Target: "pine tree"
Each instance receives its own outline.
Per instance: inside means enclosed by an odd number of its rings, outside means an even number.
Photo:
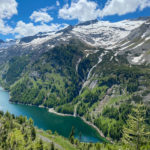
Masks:
[[[40,138],[38,150],[44,150],[43,143],[43,142]]]
[[[7,148],[5,149],[14,150],[23,150],[25,146],[25,143],[23,135],[20,130],[16,129],[13,130],[13,131],[9,133],[6,141]]]
[[[128,145],[133,147],[134,149],[139,150],[141,146],[146,144],[148,141],[148,140],[150,133],[148,130],[148,128],[146,126],[145,120],[146,110],[143,104],[137,104],[136,107],[133,108],[133,112],[128,116],[127,124],[123,127],[123,135],[122,140],[124,144]]]
[[[36,131],[34,127],[32,125],[31,130],[31,136],[33,142],[36,138]]]
[[[69,139],[72,144],[74,144],[74,128],[73,126],[70,134]]]
[[[51,150],[55,150],[54,143],[52,141],[51,146]]]

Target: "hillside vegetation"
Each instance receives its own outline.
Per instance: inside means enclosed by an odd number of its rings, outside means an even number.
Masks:
[[[80,143],[79,140],[75,139],[74,136],[74,127],[70,132],[70,134],[69,139],[63,138],[65,137],[59,136],[56,132],[52,133],[50,130],[44,131],[34,127],[34,124],[32,119],[27,120],[27,118],[22,116],[16,117],[8,112],[4,114],[1,110],[0,115],[0,149],[5,150],[57,150],[111,150],[144,150],[148,150],[150,147],[150,138],[149,140],[150,131],[148,126],[149,120],[147,120],[146,110],[144,106],[145,105],[138,104],[132,109],[130,114],[126,117],[129,117],[127,121],[127,124],[123,126],[123,137],[122,137],[120,142],[110,143]]]
[[[103,132],[104,136],[108,137],[110,140],[120,142],[123,136],[123,129],[127,122],[128,116],[132,111],[135,104],[139,103],[143,103],[149,106],[150,82],[150,67],[148,64],[132,65],[128,62],[126,53],[114,57],[116,50],[110,51],[97,47],[92,47],[78,40],[72,40],[67,44],[62,44],[50,49],[42,49],[40,53],[37,51],[33,51],[25,55],[16,56],[7,61],[0,66],[0,74],[1,76],[0,81],[3,86],[10,91],[11,98],[10,101],[16,103],[29,104],[51,108],[53,107],[58,112],[69,114],[75,114],[86,119],[98,127]],[[149,128],[150,124],[148,119],[147,125]],[[147,118],[150,115],[147,110]]]

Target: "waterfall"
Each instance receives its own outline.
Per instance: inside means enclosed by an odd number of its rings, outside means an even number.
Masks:
[[[81,58],[79,58],[78,62],[77,60],[76,68],[76,72],[78,72],[78,68],[81,61]]]
[[[98,64],[102,62],[102,60],[103,56],[107,54],[109,52],[107,51],[106,51],[100,55],[98,59],[98,61],[90,70],[85,81],[83,83],[82,87],[79,92],[79,96],[80,95],[84,87],[88,85],[90,81],[89,80],[90,77],[92,72],[94,69],[95,68],[96,68]]]
[[[94,65],[90,70],[87,76],[87,80],[90,78],[91,74],[94,69],[94,67],[95,69],[100,62],[101,64],[102,58],[104,55],[104,53],[102,53],[99,57],[97,64]]]
[[[84,87],[89,84],[90,81],[87,79],[89,79],[94,68],[96,68],[98,64],[102,62],[102,59],[105,54],[107,54],[108,51],[105,51],[105,53],[103,53],[99,56],[97,64],[94,65],[90,70],[85,81],[84,80],[81,88],[79,92],[79,96],[80,95]],[[74,117],[78,116],[77,115],[77,108],[80,103],[77,103],[77,104],[74,109]],[[78,71],[78,66],[81,60],[79,59],[76,66],[76,71]]]
[[[94,68],[96,68],[99,63],[101,63],[102,59],[102,58],[104,55],[104,53],[102,53],[99,57],[97,64],[94,65],[90,70],[85,81],[83,83],[81,90],[79,91],[79,95],[80,95],[83,89],[86,85],[89,85],[87,84],[91,81],[87,80],[89,79]]]

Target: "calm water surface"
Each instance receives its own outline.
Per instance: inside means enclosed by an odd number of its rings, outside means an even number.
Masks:
[[[33,106],[28,106],[24,105],[16,104],[9,103],[9,93],[5,91],[0,87],[0,110],[3,110],[4,112],[8,111],[13,114],[17,116],[21,115],[26,116],[29,118],[31,117],[34,121],[35,126],[36,126],[45,130],[51,129],[54,133],[56,131],[61,135],[65,137],[68,137],[72,128],[73,125],[75,129],[75,137],[79,139],[79,135],[81,135],[80,140],[83,142],[103,142],[103,138],[99,136],[96,130],[82,121],[80,118],[70,117],[64,117],[53,114],[48,112],[47,109]]]

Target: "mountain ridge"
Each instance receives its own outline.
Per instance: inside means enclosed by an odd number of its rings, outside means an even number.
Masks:
[[[150,55],[150,24],[148,19],[139,19],[137,20],[126,20],[115,23],[111,23],[106,21],[96,21],[92,24],[89,22],[83,23],[76,26],[70,26],[67,28],[58,32],[44,33],[40,33],[34,36],[24,38],[24,42],[20,40],[16,41],[11,44],[8,42],[5,46],[0,48],[0,81],[1,85],[10,90],[11,102],[26,104],[30,104],[45,107],[52,108],[61,113],[76,114],[95,124],[99,129],[103,131],[104,135],[109,137],[114,140],[120,140],[122,134],[120,128],[122,129],[123,125],[129,112],[134,103],[141,101],[148,105],[150,101],[146,98],[150,95],[150,75],[149,71]],[[121,117],[116,114],[121,109]],[[106,124],[111,124],[107,129],[105,128]]]

